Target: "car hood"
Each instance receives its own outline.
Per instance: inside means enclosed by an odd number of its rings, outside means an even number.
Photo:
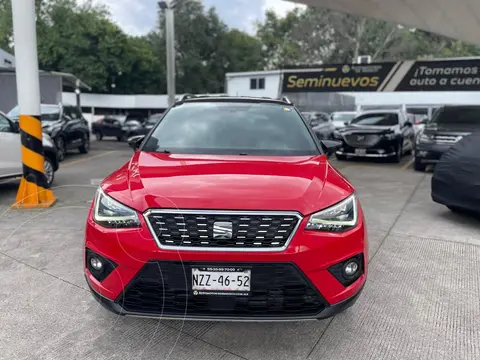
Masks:
[[[58,127],[62,125],[62,123],[59,119],[58,121],[42,121],[42,129],[45,131],[47,131],[52,129],[56,127]]]
[[[345,198],[353,192],[353,188],[329,163],[325,156],[276,157],[238,156],[197,156],[149,153],[137,151],[128,163],[105,179],[101,186],[106,193],[121,202],[141,212],[154,208],[202,209],[227,210],[272,210],[297,211],[305,215],[327,207]]]
[[[480,131],[480,126],[473,126],[470,124],[467,125],[463,124],[457,124],[451,123],[453,124],[439,124],[441,125],[431,124],[424,127],[425,134],[442,135],[449,135],[454,136],[461,135],[465,136],[471,133]]]
[[[351,124],[339,129],[337,131],[343,135],[354,134],[360,134],[364,133],[373,134],[380,134],[389,133],[395,130],[395,126],[377,126],[359,125]]]

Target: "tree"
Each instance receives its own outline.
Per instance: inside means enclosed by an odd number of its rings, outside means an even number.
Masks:
[[[330,63],[350,63],[356,60],[359,55],[371,55],[373,61],[388,61],[426,57],[459,56],[469,56],[480,53],[477,47],[425,32],[378,20],[355,16],[327,9],[313,8],[308,8],[302,11],[297,9],[288,13],[285,18],[280,18],[270,11],[265,14],[265,22],[257,25],[257,37],[264,45],[264,55],[267,60],[267,68],[279,68],[291,65]]]
[[[215,8],[210,8],[206,12],[201,2],[193,0],[177,0],[175,9],[176,87],[176,93],[215,93],[224,92],[225,80],[225,73],[231,71],[263,70],[263,59],[260,42],[252,36],[238,30],[230,30],[221,20],[216,12]],[[148,36],[155,54],[158,58],[165,59],[164,13],[159,12],[159,29]]]

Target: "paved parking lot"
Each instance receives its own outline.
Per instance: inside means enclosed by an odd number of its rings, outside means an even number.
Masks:
[[[127,161],[131,154],[128,145],[110,141],[92,144],[92,151],[86,156],[74,155],[67,158],[57,174],[55,193],[59,201],[55,207],[41,211],[13,211],[9,208],[15,197],[18,182],[0,183],[0,340],[0,359],[220,359],[224,360],[303,359],[341,360],[418,359],[480,359],[480,222],[454,214],[430,200],[430,174],[417,173],[409,168],[409,158],[398,164],[363,162],[334,162],[356,187],[366,213],[369,232],[370,260],[369,282],[355,306],[332,319],[322,321],[287,323],[227,323],[164,321],[118,317],[107,312],[92,299],[83,276],[83,231],[86,214],[99,180]]]

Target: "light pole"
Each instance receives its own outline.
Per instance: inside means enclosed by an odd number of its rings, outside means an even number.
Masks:
[[[40,103],[40,86],[37,49],[35,0],[16,0],[11,2],[13,23],[16,71],[17,96],[20,113],[19,119],[21,136],[23,174],[17,194],[16,202],[12,207],[21,208],[44,208],[52,206],[56,200],[45,175],[44,162],[44,155],[42,143],[42,127],[40,119],[41,112]]]
[[[165,17],[165,26],[166,48],[167,76],[167,81],[168,103],[171,107],[175,102],[175,95],[176,91],[175,86],[175,40],[174,13],[175,1],[171,0],[162,0],[158,2],[159,8],[164,11]]]

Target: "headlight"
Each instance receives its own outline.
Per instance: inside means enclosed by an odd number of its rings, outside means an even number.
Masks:
[[[95,204],[93,218],[96,223],[108,228],[127,228],[138,227],[141,225],[136,211],[120,203],[107,195],[100,189],[97,192],[95,199]]]
[[[55,147],[52,138],[47,133],[43,133],[42,136],[42,142],[44,147]]]
[[[435,136],[429,135],[422,133],[417,139],[417,143],[421,143],[419,142],[426,143],[430,143],[434,142],[435,138],[433,137]]]
[[[387,133],[389,134],[385,134],[384,136],[387,140],[391,140],[395,139],[396,135],[395,133]]]
[[[311,215],[305,228],[305,230],[313,230],[331,232],[343,232],[356,226],[358,217],[356,196],[353,194],[341,202],[340,202],[328,208]]]

